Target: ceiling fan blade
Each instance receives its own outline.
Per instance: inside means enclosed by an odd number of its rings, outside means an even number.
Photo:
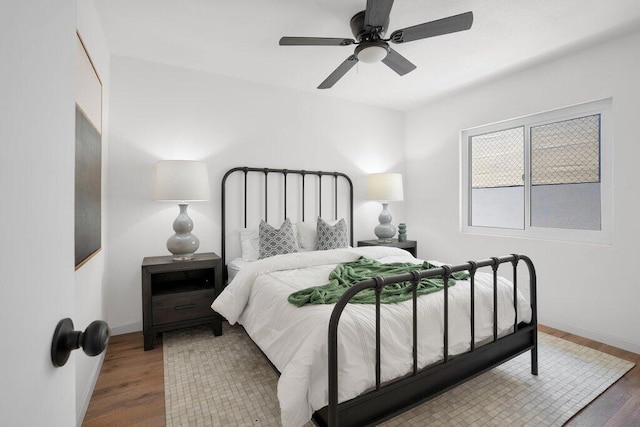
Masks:
[[[402,76],[416,69],[416,66],[404,57],[394,50],[390,48],[388,55],[381,61],[385,64],[399,75]]]
[[[365,26],[376,27],[385,27],[388,22],[391,9],[393,5],[393,0],[367,0],[365,15]]]
[[[332,72],[318,87],[318,89],[326,89],[330,88],[350,70],[358,61],[355,55],[351,55]]]
[[[355,40],[351,39],[339,38],[332,38],[310,37],[282,37],[279,42],[279,45],[283,46],[288,45],[292,46],[296,45],[299,46],[344,46],[349,45],[355,43]]]
[[[467,30],[472,27],[473,19],[473,12],[467,12],[462,14],[456,15],[441,19],[394,31],[390,37],[390,41],[397,43],[401,43],[442,35]]]

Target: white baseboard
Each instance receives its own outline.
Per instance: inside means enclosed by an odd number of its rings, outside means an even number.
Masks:
[[[77,419],[76,426],[81,427],[93,394],[96,384],[97,383],[106,352],[107,351],[103,351],[99,356],[99,360],[96,364],[90,378],[91,383],[89,387],[87,388],[82,400],[83,403],[81,408],[76,408],[77,414]]]
[[[555,320],[551,318],[541,318],[537,321],[543,325],[567,332],[609,345],[632,352],[640,354],[640,343],[635,342],[608,334],[584,328],[579,326],[564,322]]]
[[[142,330],[142,322],[140,321],[141,322],[137,322],[130,324],[117,327],[111,329],[111,335],[120,335],[135,332],[141,332]]]

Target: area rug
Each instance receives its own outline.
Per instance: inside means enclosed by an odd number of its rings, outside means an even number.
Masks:
[[[532,376],[530,372],[530,353],[524,354],[386,422],[386,426],[415,425],[464,426],[506,425],[515,426],[558,426],[563,424],[633,367],[633,363],[539,332],[539,376]],[[209,328],[195,328],[165,333],[163,337],[166,426],[280,426],[280,411],[276,395],[277,375],[253,342],[249,338],[243,328],[224,323],[224,335],[215,338]]]

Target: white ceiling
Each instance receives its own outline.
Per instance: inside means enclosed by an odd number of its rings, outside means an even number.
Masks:
[[[479,81],[559,55],[593,42],[640,27],[640,0],[396,0],[391,13],[388,35],[395,30],[469,11],[474,13],[473,27],[467,31],[391,46],[416,65],[417,69],[401,78],[383,64],[358,64],[331,89],[315,89],[340,63],[353,53],[354,46],[278,46],[280,36],[353,37],[349,25],[350,18],[366,6],[365,0],[95,0],[112,53],[278,86],[291,88],[383,107],[406,111]]]

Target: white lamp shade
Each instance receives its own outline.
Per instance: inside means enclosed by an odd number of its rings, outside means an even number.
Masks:
[[[208,201],[210,198],[210,191],[207,167],[205,163],[196,161],[176,160],[163,160],[156,164],[153,194],[153,200],[172,201]]]
[[[379,173],[377,174],[372,174],[368,176],[368,189],[367,198],[370,200],[385,201],[403,201],[403,188],[402,175],[397,173]]]

